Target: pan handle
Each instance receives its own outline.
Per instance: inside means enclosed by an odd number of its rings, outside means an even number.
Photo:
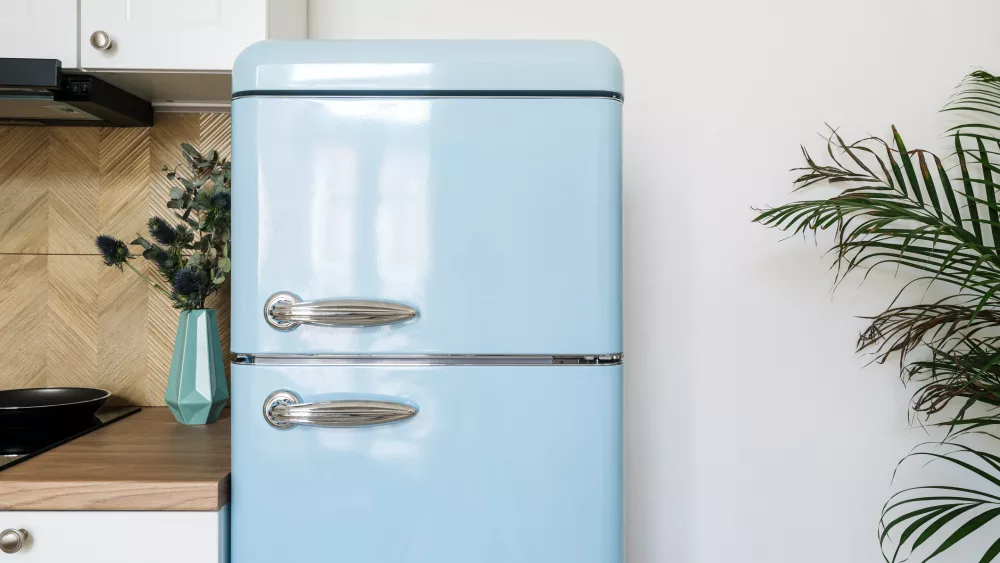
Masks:
[[[311,403],[302,403],[300,398],[292,391],[282,390],[273,393],[265,400],[263,410],[265,420],[272,426],[279,429],[290,429],[297,425],[334,428],[348,428],[380,425],[410,419],[418,413],[416,408],[406,404],[388,401],[366,400],[340,400]]]

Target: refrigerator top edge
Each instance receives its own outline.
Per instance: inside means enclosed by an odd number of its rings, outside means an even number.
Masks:
[[[612,51],[594,41],[520,40],[310,40],[305,41],[264,41],[253,44],[242,52],[235,61],[232,81],[234,97],[293,94],[306,95],[341,94],[383,96],[389,93],[406,96],[460,93],[503,95],[582,95],[623,98],[622,66]]]

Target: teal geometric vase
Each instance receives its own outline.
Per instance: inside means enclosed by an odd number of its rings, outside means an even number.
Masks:
[[[225,377],[223,358],[215,310],[211,309],[181,310],[165,398],[168,406],[178,422],[191,425],[207,424],[217,420],[229,398]]]

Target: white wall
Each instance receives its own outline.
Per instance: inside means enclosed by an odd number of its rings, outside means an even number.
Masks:
[[[602,42],[618,53],[626,73],[625,134],[627,551],[629,563],[831,563],[879,561],[875,528],[894,465],[924,434],[906,428],[906,394],[891,366],[868,368],[853,353],[853,342],[863,322],[854,317],[879,311],[891,298],[890,279],[879,279],[859,289],[849,282],[833,295],[822,249],[798,239],[778,244],[779,234],[751,224],[751,207],[787,201],[800,141],[821,150],[817,133],[827,121],[851,135],[884,134],[895,123],[914,145],[938,148],[945,121],[935,113],[962,75],[979,65],[1000,72],[1000,5],[994,0],[616,0],[310,0],[310,34],[318,38],[587,38]]]

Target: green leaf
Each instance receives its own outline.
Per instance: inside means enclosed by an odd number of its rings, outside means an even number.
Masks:
[[[908,193],[905,180],[901,170],[894,157],[891,149],[887,143],[885,147],[887,154],[887,158],[890,163],[893,175],[895,178],[901,192],[902,196],[908,196]],[[887,176],[886,180],[888,184],[892,185],[892,179]]]
[[[892,126],[892,134],[904,168],[906,175],[917,201],[921,205],[925,204],[923,198],[920,192],[920,186],[911,160],[901,137],[895,127],[896,126]]]
[[[218,266],[222,271],[227,273],[231,271],[231,262],[229,258],[220,258],[218,262]]]
[[[997,210],[996,190],[992,182],[991,165],[990,167],[987,152],[983,143],[982,139],[977,139],[977,145],[979,152],[979,160],[982,165],[983,180],[986,184],[986,198],[989,203],[988,208],[988,213],[990,218],[994,247],[1000,247],[1000,215]]]
[[[943,191],[946,197],[953,219],[958,226],[962,227],[962,216],[960,212],[954,189],[951,183],[947,172],[940,158],[934,155],[935,165],[942,185]]]
[[[180,144],[180,148],[182,149],[182,154],[191,161],[198,160],[202,160],[202,157],[198,151],[190,144],[185,142]]]
[[[987,550],[984,554],[979,563],[989,563],[999,555],[1000,555],[1000,539],[997,539]]]
[[[947,511],[958,505],[945,505],[941,506],[933,506],[930,512],[913,521],[903,532],[900,537],[894,554],[892,560],[896,560],[901,549],[905,545],[907,541],[913,534],[930,521]],[[885,537],[888,533],[888,529],[884,531],[880,541],[884,541]]]
[[[178,209],[183,208],[183,204],[182,202],[178,200],[173,199],[169,201],[168,201],[166,205],[168,209]]]
[[[130,243],[132,245],[138,245],[142,246],[146,250],[152,247],[148,240],[146,240],[142,235],[137,235],[137,238]]]
[[[959,516],[981,505],[973,504],[967,504],[959,507],[951,511],[946,513],[938,518],[920,534],[914,542],[912,547],[915,549],[923,544],[947,524]]]
[[[182,188],[175,186],[171,187],[169,192],[169,196],[171,200],[177,200],[183,197],[185,192]]]
[[[954,504],[943,506],[937,505],[922,507],[899,516],[884,526],[882,533],[880,535],[880,541],[884,541],[890,531],[898,525],[917,516],[920,516],[929,513],[938,513],[948,509],[953,508],[960,505]],[[925,501],[930,499],[921,499]]]
[[[981,528],[999,515],[1000,515],[1000,507],[987,510],[969,520],[949,536],[931,555],[924,559],[925,562],[945,551],[964,538]]]
[[[226,280],[226,276],[224,275],[219,275],[215,277],[212,280],[215,285],[222,285]]]
[[[933,179],[926,161],[924,151],[917,152],[920,170],[929,199],[938,217],[943,217],[942,210],[935,185]]]

